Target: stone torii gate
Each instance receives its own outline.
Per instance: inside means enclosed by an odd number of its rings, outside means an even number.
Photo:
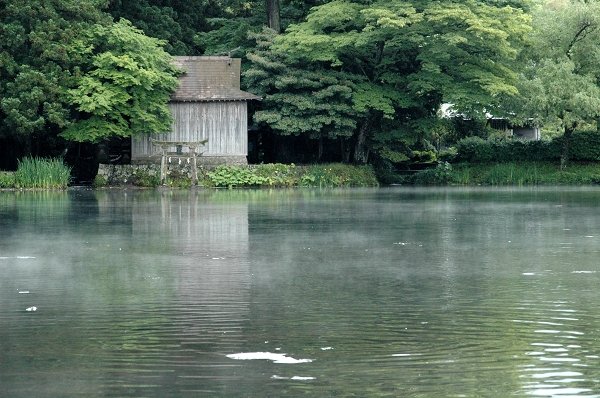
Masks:
[[[196,153],[197,148],[205,145],[209,140],[195,141],[166,141],[152,140],[153,145],[158,146],[161,150],[161,159],[160,182],[161,184],[165,184],[167,179],[167,173],[168,163],[171,163],[171,159],[174,158],[180,162],[182,158],[189,163],[191,163],[192,173],[192,183],[197,186],[198,182],[197,169],[197,156],[203,155],[200,153]],[[176,148],[176,152],[169,152],[169,148],[174,147]],[[188,152],[183,152],[184,147],[188,147]]]

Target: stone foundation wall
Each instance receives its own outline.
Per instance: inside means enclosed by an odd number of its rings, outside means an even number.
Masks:
[[[220,165],[246,165],[248,164],[246,156],[241,155],[237,156],[197,156],[197,164],[200,166],[204,166],[205,169],[212,169]],[[131,163],[137,165],[150,165],[155,164],[160,165],[161,157],[160,155],[156,156],[142,158],[132,159]]]
[[[146,186],[157,185],[160,181],[160,157],[154,157],[144,161],[139,160],[134,164],[122,165],[100,164],[97,176],[111,186],[128,185],[139,185]],[[220,165],[247,165],[246,157],[242,156],[209,156],[197,158],[197,173],[199,179],[205,173],[215,168]],[[172,158],[167,169],[167,179],[187,178],[192,179],[192,171],[191,164],[184,159],[180,161],[176,158]]]

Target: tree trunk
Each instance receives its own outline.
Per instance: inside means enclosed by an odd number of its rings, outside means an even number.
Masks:
[[[366,164],[368,159],[368,149],[366,145],[366,140],[368,131],[370,127],[370,121],[368,118],[360,127],[356,138],[354,150],[353,162],[357,164]]]
[[[575,127],[568,127],[570,128],[565,127],[565,130],[563,136],[562,151],[561,149],[560,167],[563,171],[567,166],[569,160],[571,139]]]
[[[278,33],[280,33],[281,29],[280,16],[280,0],[266,0],[266,6],[268,25],[269,27]]]
[[[319,136],[318,143],[318,151],[317,160],[320,162],[322,158],[324,148],[323,137],[321,136]]]
[[[345,138],[340,138],[340,147],[341,159],[343,163],[349,163],[350,161],[350,151],[349,149]]]

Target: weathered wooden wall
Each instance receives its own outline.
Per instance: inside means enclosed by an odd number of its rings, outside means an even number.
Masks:
[[[216,102],[173,102],[169,104],[174,121],[170,132],[165,134],[135,137],[132,140],[132,161],[137,162],[149,160],[151,156],[159,153],[159,148],[153,146],[151,139],[166,141],[200,141],[208,138],[207,144],[201,150],[204,157],[217,156],[247,156],[247,103],[243,101],[220,101]],[[157,156],[153,156],[152,160],[157,161]],[[170,150],[175,151],[174,147]]]

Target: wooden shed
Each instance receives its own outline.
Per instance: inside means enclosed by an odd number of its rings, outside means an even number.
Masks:
[[[241,60],[236,58],[208,56],[174,56],[176,65],[185,72],[180,78],[179,86],[172,96],[169,105],[173,118],[171,131],[164,134],[132,137],[131,162],[138,164],[160,162],[160,148],[153,144],[153,140],[173,142],[193,142],[208,140],[205,146],[198,151],[202,153],[199,163],[210,164],[247,164],[248,136],[247,101],[260,98],[240,89]],[[176,151],[175,145],[169,150]],[[188,149],[183,147],[184,153]]]

